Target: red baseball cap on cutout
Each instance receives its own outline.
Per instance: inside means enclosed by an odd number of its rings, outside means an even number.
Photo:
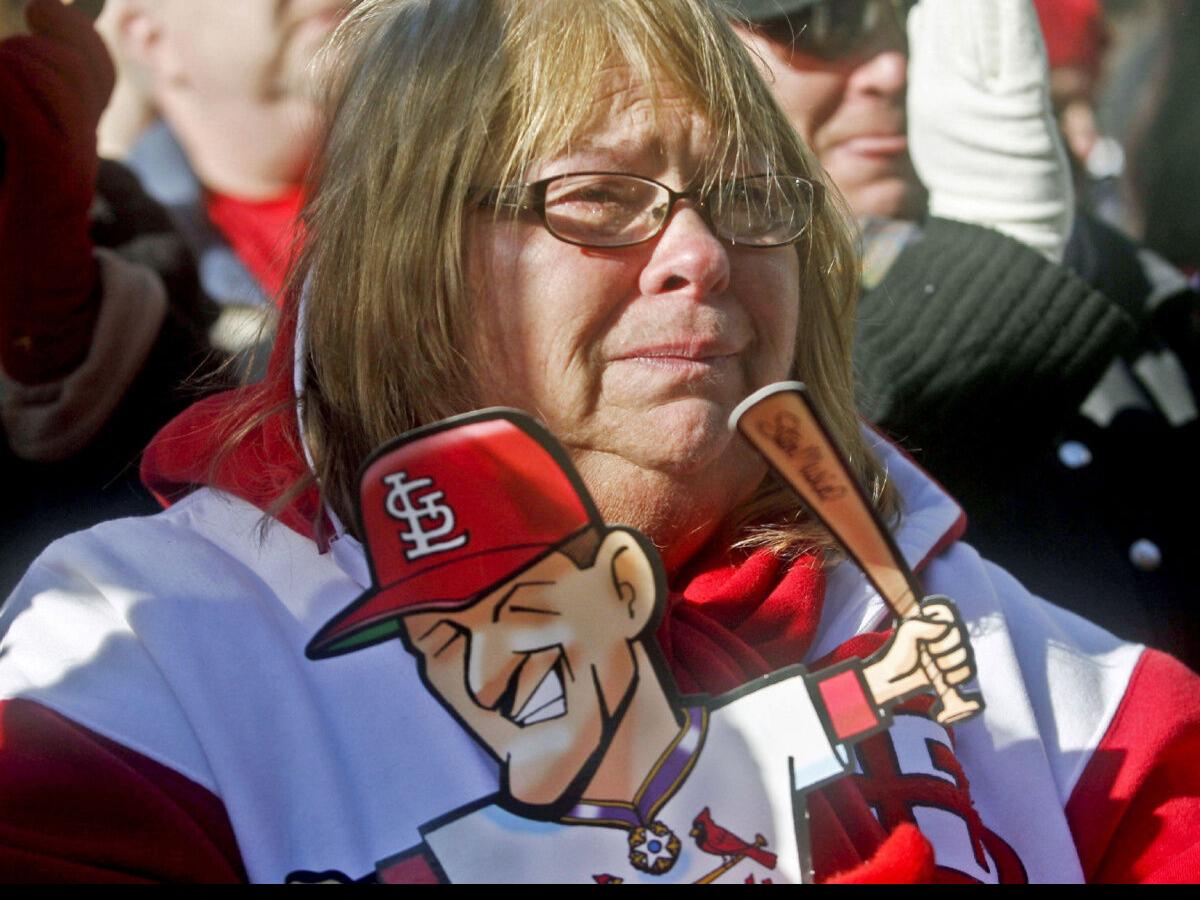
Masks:
[[[400,630],[399,617],[420,610],[461,608],[506,581],[588,526],[604,526],[588,493],[559,443],[534,419],[516,410],[491,409],[452,418],[405,434],[373,454],[360,473],[360,528],[372,574],[372,587],[325,625],[307,646],[309,658],[334,656],[396,637]]]

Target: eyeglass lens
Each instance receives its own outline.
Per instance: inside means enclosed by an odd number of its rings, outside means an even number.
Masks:
[[[709,203],[709,214],[718,233],[735,243],[766,246],[785,243],[796,239],[807,226],[811,217],[813,204],[810,184],[792,177],[755,176],[728,181]]]
[[[553,233],[568,240],[583,243],[595,242],[602,246],[614,246],[637,242],[654,233],[664,218],[668,195],[660,186],[650,181],[618,175],[568,175],[547,183],[544,205],[546,223]]]
[[[616,174],[566,175],[547,182],[543,206],[545,223],[552,233],[568,242],[599,247],[615,247],[637,243],[652,237],[662,229],[671,209],[670,191],[658,183],[636,176]],[[719,237],[735,243],[756,246],[776,246],[796,240],[808,225],[813,205],[812,186],[801,178],[765,175],[728,180],[700,199],[706,215]]]

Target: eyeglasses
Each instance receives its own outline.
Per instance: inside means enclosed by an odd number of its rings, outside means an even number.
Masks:
[[[891,25],[903,36],[906,19],[917,0],[820,0],[809,6],[787,15],[757,23],[754,28],[776,43],[790,44],[794,52],[804,53],[824,59],[833,59],[853,54],[879,35],[885,25]]]
[[[615,248],[635,245],[654,238],[663,231],[678,200],[692,201],[715,235],[735,245],[760,248],[784,246],[801,238],[819,210],[823,199],[823,185],[804,178],[787,175],[757,175],[729,179],[709,189],[678,192],[650,178],[623,173],[587,172],[558,175],[532,183],[489,192],[480,205],[535,212],[551,235],[567,243],[594,248]]]

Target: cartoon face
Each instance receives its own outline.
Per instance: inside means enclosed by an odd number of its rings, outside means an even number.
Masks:
[[[409,648],[418,657],[425,682],[502,764],[503,782],[512,798],[526,805],[545,806],[559,802],[572,788],[582,791],[586,777],[601,759],[623,710],[641,678],[653,678],[653,673],[639,672],[632,646],[649,622],[655,603],[655,578],[643,548],[627,531],[616,529],[605,535],[593,565],[582,569],[563,553],[553,552],[462,610],[413,612],[403,618]]]

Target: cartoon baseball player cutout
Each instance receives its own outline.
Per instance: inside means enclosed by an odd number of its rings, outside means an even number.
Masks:
[[[927,600],[920,616],[900,622],[890,643],[868,661],[852,660],[813,674],[794,665],[720,697],[680,697],[653,637],[668,596],[661,561],[646,537],[631,529],[604,524],[565,452],[545,429],[522,412],[494,409],[461,416],[408,433],[372,455],[361,478],[360,524],[371,567],[372,587],[322,628],[306,649],[311,659],[331,657],[397,638],[415,656],[425,686],[501,766],[498,792],[423,825],[420,843],[378,863],[376,877],[383,882],[798,882],[806,877],[808,852],[803,793],[846,772],[849,745],[888,726],[894,703],[930,685],[918,657],[927,648],[948,682],[957,685],[973,676],[972,655],[952,603]]]

